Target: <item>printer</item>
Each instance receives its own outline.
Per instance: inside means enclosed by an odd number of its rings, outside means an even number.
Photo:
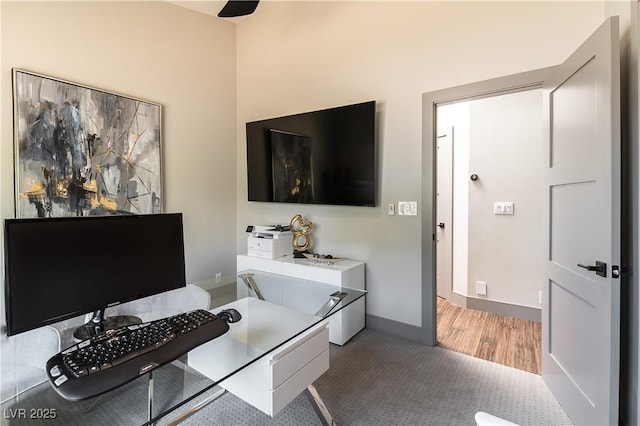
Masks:
[[[279,225],[250,226],[250,234],[248,238],[248,255],[253,256],[272,259],[284,256],[292,253],[293,249],[292,242],[294,238],[289,226]]]

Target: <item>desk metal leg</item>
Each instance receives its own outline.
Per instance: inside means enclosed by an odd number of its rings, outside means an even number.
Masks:
[[[256,275],[251,273],[245,273],[247,274],[243,274],[239,275],[239,276],[249,288],[253,291],[257,298],[261,300],[265,300],[265,299],[260,290],[259,287],[253,278]]]
[[[331,415],[329,411],[322,400],[319,394],[313,385],[309,385],[305,391],[305,392],[318,416],[324,425],[329,426],[337,426]]]
[[[315,316],[318,316],[325,319],[333,309],[341,300],[347,296],[348,293],[337,291],[329,296],[329,300],[315,313]]]
[[[223,395],[228,391],[222,388],[215,393],[189,409],[189,410],[167,423],[166,426],[175,426],[177,425],[203,408]]]
[[[153,417],[153,371],[151,371],[147,374],[149,374],[148,385],[148,422],[150,422]]]

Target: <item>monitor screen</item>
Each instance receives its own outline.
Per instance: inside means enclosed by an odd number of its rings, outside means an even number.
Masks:
[[[8,336],[115,305],[178,288],[186,285],[182,214],[165,214],[24,219],[6,219],[4,224],[5,288],[5,305]]]
[[[375,100],[356,104],[246,123],[247,154],[248,201],[367,206],[375,206],[376,196],[376,173]]]

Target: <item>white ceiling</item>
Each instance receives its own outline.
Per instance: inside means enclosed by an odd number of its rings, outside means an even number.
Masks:
[[[216,17],[219,12],[227,2],[226,0],[163,0],[168,3],[169,3],[198,12]],[[233,18],[219,18],[230,22],[237,23],[248,17],[250,15]]]
[[[166,2],[202,13],[214,16],[217,16],[218,13],[222,8],[227,1],[209,0],[211,1],[201,0],[165,0]]]

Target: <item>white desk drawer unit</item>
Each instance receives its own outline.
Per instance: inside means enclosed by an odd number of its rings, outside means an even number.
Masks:
[[[275,390],[298,371],[302,371],[309,362],[309,358],[314,360],[329,350],[328,340],[328,324],[324,323],[319,327],[301,338],[291,343],[288,347],[281,350],[276,354],[270,357],[270,363],[272,367],[271,390]]]
[[[329,355],[328,324],[325,322],[260,360],[221,383],[220,386],[270,416],[274,416],[294,399],[329,368]]]
[[[365,290],[365,264],[359,261],[349,260],[342,260],[331,265],[321,264],[314,264],[311,260],[301,259],[294,259],[291,255],[272,259],[246,255],[237,255],[237,271],[255,270],[306,280],[324,283],[361,290]],[[363,297],[330,317],[330,342],[339,345],[343,345],[365,327],[365,301]],[[260,286],[259,278],[255,281]],[[276,304],[281,302],[273,300]]]
[[[329,330],[327,321],[323,321],[227,379],[220,382],[220,386],[270,416],[274,416],[324,373],[329,367]],[[220,308],[235,307],[244,317],[237,323],[231,325],[230,331],[216,339],[215,358],[206,343],[188,353],[188,365],[214,380],[219,380],[221,376],[220,364],[226,360],[232,362],[247,356],[250,351],[262,352],[263,348],[271,347],[283,335],[290,333],[290,325],[309,315],[251,297],[226,305]]]

